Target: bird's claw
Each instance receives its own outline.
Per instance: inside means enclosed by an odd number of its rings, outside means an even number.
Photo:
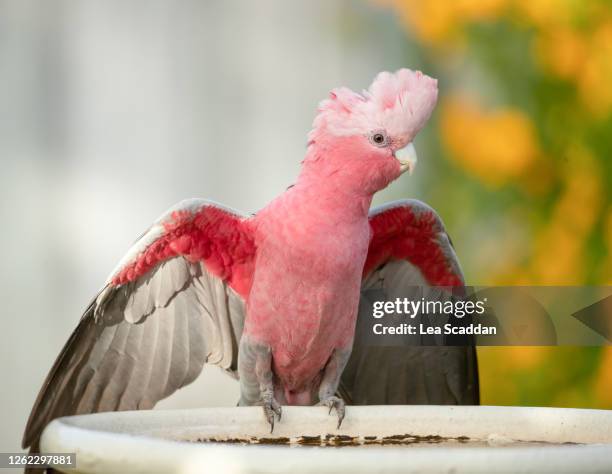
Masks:
[[[271,427],[270,432],[271,433],[273,432],[275,421],[275,416],[279,422],[281,419],[282,412],[280,404],[273,398],[269,398],[271,399],[264,401],[263,406],[264,415]]]
[[[345,416],[345,403],[340,397],[332,396],[318,402],[318,406],[325,406],[329,407],[329,414],[331,414],[332,410],[335,409],[338,419],[337,429],[339,429]]]

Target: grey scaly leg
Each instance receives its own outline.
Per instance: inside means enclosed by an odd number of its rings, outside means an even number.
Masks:
[[[349,359],[352,350],[350,349],[335,349],[325,367],[319,390],[319,401],[318,405],[328,406],[330,415],[333,408],[336,411],[338,418],[337,428],[340,428],[342,422],[345,415],[345,404],[343,400],[335,395],[337,391],[342,373]]]
[[[241,394],[239,406],[246,406],[261,405],[272,432],[274,427],[275,415],[280,422],[281,416],[281,407],[274,397],[274,390],[272,366],[272,352],[269,346],[251,341],[247,336],[243,336],[240,343],[238,361],[238,369],[240,380],[240,390]]]

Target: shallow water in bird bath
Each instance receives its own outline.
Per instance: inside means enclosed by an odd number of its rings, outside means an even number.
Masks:
[[[436,435],[424,436],[406,434],[383,437],[371,436],[354,437],[339,435],[289,437],[273,437],[265,438],[253,437],[243,438],[209,437],[198,439],[194,442],[216,444],[270,446],[284,446],[292,448],[336,448],[345,447],[352,448],[375,447],[394,447],[421,448],[425,447],[456,448],[540,447],[581,445],[581,443],[554,443],[543,441],[528,441],[512,440],[495,437],[486,440],[472,439],[466,436],[452,437],[444,437]]]

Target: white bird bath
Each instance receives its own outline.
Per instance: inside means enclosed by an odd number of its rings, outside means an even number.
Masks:
[[[54,420],[44,431],[41,442],[42,452],[76,452],[77,468],[66,472],[79,473],[292,473],[495,473],[499,472],[540,473],[612,472],[612,411],[575,409],[476,406],[349,406],[341,430],[335,430],[336,416],[329,416],[324,407],[283,407],[282,419],[271,434],[259,407],[207,408],[194,410],[142,411],[75,416]]]

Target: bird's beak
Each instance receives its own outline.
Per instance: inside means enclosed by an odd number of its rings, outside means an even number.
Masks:
[[[416,166],[417,160],[417,156],[416,151],[413,144],[411,142],[403,148],[396,151],[394,155],[400,164],[400,169],[401,173],[408,171],[411,175]]]

